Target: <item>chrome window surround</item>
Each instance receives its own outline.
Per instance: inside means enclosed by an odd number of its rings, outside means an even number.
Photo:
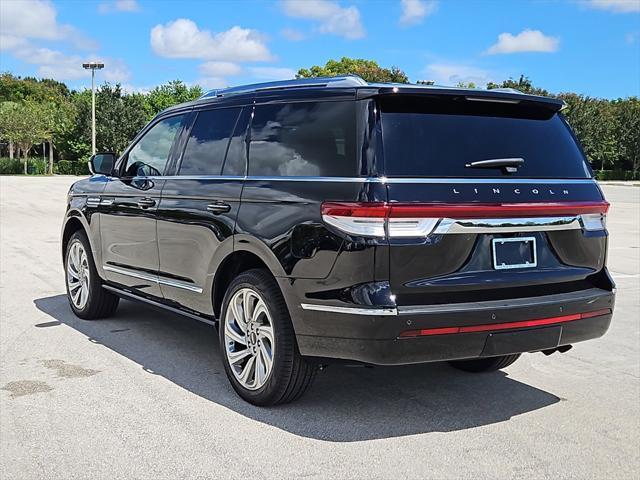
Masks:
[[[170,286],[187,290],[202,294],[203,289],[195,285],[171,279],[169,279],[155,275],[142,272],[132,271],[122,268],[109,265],[103,265],[103,270],[131,277],[149,281],[161,285]]]

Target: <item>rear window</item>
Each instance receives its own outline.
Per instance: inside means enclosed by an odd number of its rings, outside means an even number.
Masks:
[[[256,176],[354,176],[357,171],[355,137],[355,102],[322,102],[260,105],[256,106],[250,133],[249,164],[249,175]]]
[[[591,173],[568,127],[558,114],[538,106],[489,102],[476,102],[437,97],[430,98],[405,96],[401,98],[384,98],[380,100],[382,124],[385,174],[389,176],[432,177],[498,177],[506,174],[503,167],[481,168],[465,167],[470,163],[484,160],[521,158],[525,163],[509,176],[535,178],[589,178]]]

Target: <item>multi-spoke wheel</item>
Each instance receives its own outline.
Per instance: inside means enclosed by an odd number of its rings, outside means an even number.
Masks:
[[[257,292],[249,288],[242,288],[235,293],[231,299],[226,314],[224,332],[227,358],[234,376],[242,386],[250,390],[256,390],[265,384],[272,370],[275,347],[274,342],[274,332],[271,316],[264,301]]]
[[[316,373],[316,367],[309,363],[299,354],[288,310],[277,283],[267,270],[253,269],[242,273],[236,277],[227,290],[223,303],[220,328],[220,342],[226,373],[234,389],[246,400],[257,405],[271,405],[288,402],[296,399],[303,394],[310,385]]]
[[[114,312],[118,304],[118,297],[103,289],[101,280],[96,270],[91,252],[90,245],[84,232],[78,231],[72,235],[67,245],[65,257],[65,274],[67,294],[71,308],[78,317],[85,319],[94,319],[109,316]]]
[[[71,301],[76,308],[81,310],[85,307],[88,297],[90,274],[87,255],[84,247],[81,242],[77,241],[71,244],[67,258],[67,284]]]

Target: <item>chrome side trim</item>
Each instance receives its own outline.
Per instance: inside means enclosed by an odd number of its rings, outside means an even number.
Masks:
[[[110,206],[114,203],[114,199],[103,199],[100,201],[100,205],[105,206]]]
[[[307,310],[315,311],[339,313],[357,315],[387,316],[394,316],[399,314],[395,307],[387,308],[369,308],[345,307],[322,305],[301,303],[302,309]]]
[[[127,276],[144,280],[150,281],[154,283],[158,283],[158,277],[155,275],[145,273],[136,271],[132,271],[117,267],[105,264],[103,266],[103,270]]]
[[[438,234],[475,233],[500,233],[527,232],[582,229],[579,216],[570,216],[568,217],[548,217],[526,218],[507,218],[485,219],[459,219],[443,218],[433,233]]]
[[[155,176],[143,178],[162,180],[221,180],[242,181],[246,180],[259,181],[322,182],[380,183],[384,184],[388,183],[451,184],[531,184],[535,185],[556,184],[568,185],[575,184],[596,184],[595,179],[536,179],[524,178],[520,179],[514,178],[424,178],[418,177],[408,178],[364,177],[334,177],[312,176],[220,176],[213,175],[187,176],[173,175],[171,176]]]
[[[195,292],[201,294],[203,291],[203,289],[195,285],[188,283],[170,279],[167,279],[162,277],[158,277],[158,284],[165,285],[183,289]]]
[[[100,198],[98,197],[88,197],[86,201],[86,205],[89,207],[95,207],[99,206],[100,202]]]
[[[170,286],[172,287],[179,288],[195,292],[200,294],[204,291],[202,288],[192,284],[145,273],[136,271],[132,271],[122,268],[109,265],[103,265],[103,270],[131,277],[149,281],[157,284]]]
[[[117,295],[126,298],[136,301],[138,301],[149,304],[174,313],[191,318],[204,323],[214,326],[218,323],[215,319],[213,320],[196,315],[164,304],[123,290],[109,285],[104,285],[101,287]]]

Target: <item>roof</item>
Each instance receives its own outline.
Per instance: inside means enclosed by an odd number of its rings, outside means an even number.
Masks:
[[[272,94],[280,94],[284,96],[291,91],[304,91],[311,94],[315,91],[319,93],[328,89],[335,91],[343,90],[353,92],[357,99],[369,98],[380,95],[406,94],[421,95],[440,95],[463,96],[469,100],[515,103],[525,102],[538,104],[557,111],[562,109],[565,105],[563,101],[555,98],[526,94],[512,88],[501,88],[488,90],[482,89],[418,84],[386,83],[370,83],[355,75],[344,75],[346,76],[305,78],[252,84],[208,91],[200,98],[192,102],[171,107],[164,112],[171,111],[190,106],[199,105],[243,95],[259,94],[265,92]]]

